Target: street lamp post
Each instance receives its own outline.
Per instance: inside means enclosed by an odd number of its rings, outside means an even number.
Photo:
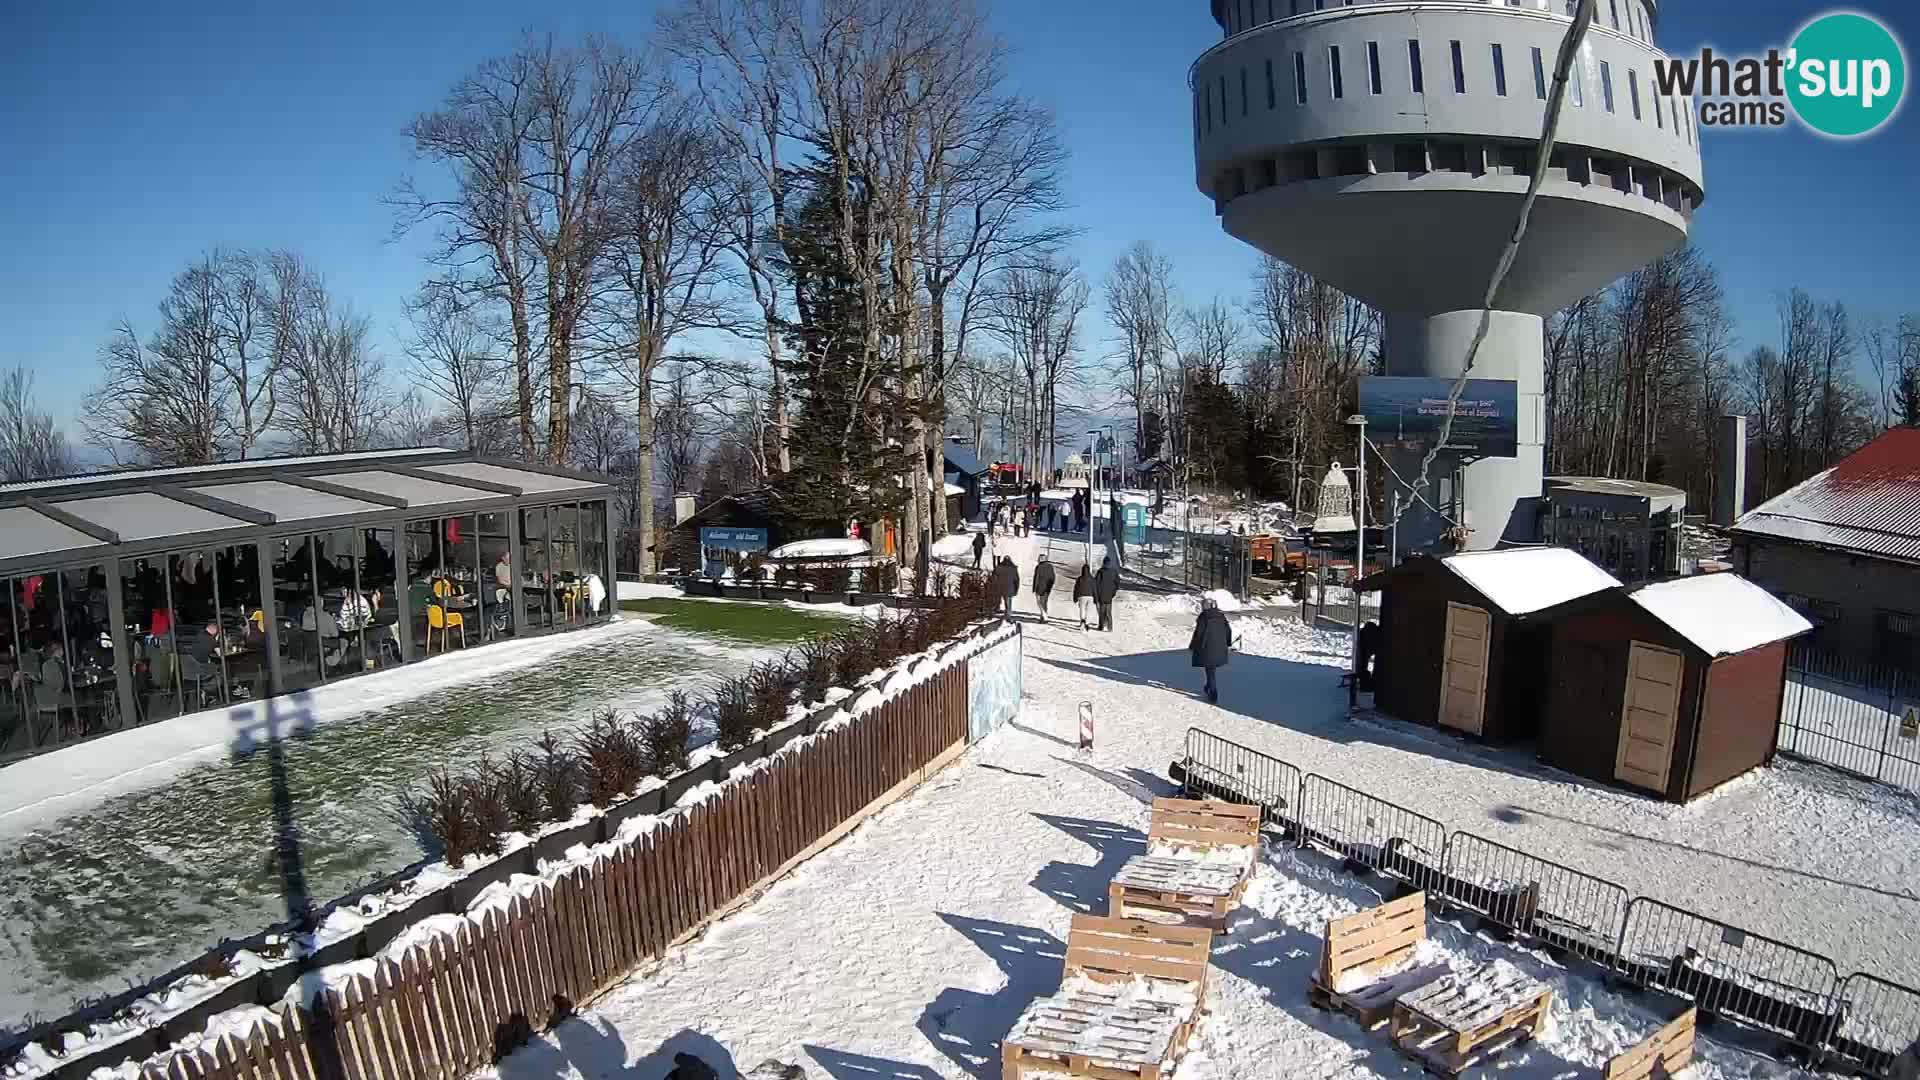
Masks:
[[[1363,414],[1356,413],[1347,417],[1347,423],[1356,429],[1358,440],[1357,482],[1354,497],[1354,512],[1356,527],[1356,551],[1355,576],[1350,586],[1353,594],[1353,681],[1350,693],[1350,701],[1357,698],[1358,675],[1360,671],[1359,636],[1361,624],[1361,593],[1357,583],[1364,575],[1366,504],[1365,464],[1367,444],[1365,433],[1367,420]]]

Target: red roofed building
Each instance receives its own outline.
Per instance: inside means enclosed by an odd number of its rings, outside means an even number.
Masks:
[[[1808,616],[1818,627],[1816,641],[1821,647],[1911,669],[1920,668],[1920,636],[1915,630],[1920,615],[1920,427],[1890,429],[1842,461],[1742,515],[1731,528],[1734,568]]]

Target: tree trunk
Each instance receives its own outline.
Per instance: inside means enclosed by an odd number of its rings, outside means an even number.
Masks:
[[[561,333],[553,334],[549,346],[549,429],[546,461],[552,465],[562,465],[566,462],[570,436],[571,344],[571,326],[565,326]]]
[[[787,411],[785,375],[781,367],[781,344],[775,322],[769,317],[765,322],[765,332],[772,379],[772,420],[775,430],[778,471],[783,474],[790,471],[792,467],[789,446],[789,432]]]
[[[638,572],[643,575],[652,573],[655,568],[652,549],[654,522],[653,490],[656,465],[654,412],[651,397],[650,369],[643,369],[645,375],[640,382],[637,396],[638,478],[638,516],[640,539],[636,561]]]

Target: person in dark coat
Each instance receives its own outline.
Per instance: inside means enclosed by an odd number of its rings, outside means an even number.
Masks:
[[[1032,580],[1032,589],[1036,599],[1036,605],[1044,623],[1049,621],[1049,597],[1055,583],[1055,569],[1044,551],[1039,557]]]
[[[987,545],[986,533],[975,533],[972,543],[973,567],[977,571],[980,567],[981,559]]]
[[[1232,638],[1231,630],[1225,615],[1211,598],[1202,596],[1202,604],[1190,642],[1191,666],[1203,668],[1205,672],[1204,694],[1210,703],[1217,703],[1218,695],[1215,671],[1228,663]]]
[[[1099,629],[1111,632],[1113,619],[1112,606],[1119,587],[1118,567],[1113,559],[1105,560],[1095,580],[1095,599],[1099,615]]]
[[[1373,682],[1373,667],[1380,648],[1381,628],[1376,621],[1366,621],[1358,632],[1356,648],[1357,654],[1357,689],[1363,692],[1370,692],[1374,689]]]
[[[1005,617],[1011,618],[1013,614],[1012,606],[1020,584],[1018,571],[1010,556],[1003,556],[1001,562],[995,571],[995,584],[1003,600]]]
[[[1072,595],[1079,613],[1081,629],[1088,630],[1095,620],[1095,600],[1094,573],[1088,563],[1084,563],[1075,580]]]

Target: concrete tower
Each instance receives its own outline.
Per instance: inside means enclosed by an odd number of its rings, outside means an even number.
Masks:
[[[1378,307],[1385,315],[1388,375],[1458,377],[1500,252],[1511,235],[1531,172],[1558,50],[1571,25],[1574,0],[1209,0],[1226,39],[1199,57],[1191,71],[1197,179],[1228,233]],[[1469,548],[1491,548],[1504,536],[1531,536],[1530,499],[1540,495],[1543,469],[1543,317],[1684,243],[1692,215],[1703,199],[1701,164],[1689,101],[1658,96],[1654,80],[1656,0],[1601,0],[1573,72],[1553,157],[1522,248],[1500,294],[1471,376],[1518,382],[1519,456],[1460,464],[1443,456],[1430,471],[1429,499],[1465,514]],[[1446,526],[1443,518],[1421,509],[1401,519],[1402,549],[1428,548]],[[1420,456],[1402,452],[1391,463],[1411,481]]]

